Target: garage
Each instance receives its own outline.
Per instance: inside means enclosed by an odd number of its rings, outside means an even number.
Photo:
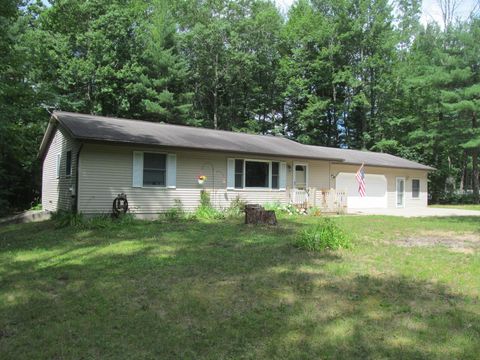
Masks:
[[[384,175],[370,174],[365,174],[366,193],[366,197],[360,197],[358,190],[358,185],[355,173],[340,172],[336,177],[336,190],[347,190],[347,200],[348,208],[352,209],[359,208],[387,208],[387,180]]]

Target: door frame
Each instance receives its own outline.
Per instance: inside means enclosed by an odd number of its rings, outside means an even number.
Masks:
[[[395,203],[397,208],[405,208],[405,203],[406,185],[406,181],[405,177],[396,177],[396,184],[395,199]],[[402,205],[398,205],[398,180],[403,180],[403,192],[402,201]]]
[[[292,187],[293,189],[297,189],[296,184],[296,167],[297,165],[304,166],[305,168],[305,192],[308,188],[308,183],[309,183],[308,179],[309,175],[309,170],[308,163],[296,162],[293,163],[292,176]]]

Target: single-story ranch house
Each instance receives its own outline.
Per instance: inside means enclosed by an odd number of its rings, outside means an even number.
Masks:
[[[434,168],[388,154],[305,145],[282,137],[249,134],[183,126],[64,112],[54,112],[43,139],[38,155],[43,161],[42,204],[46,211],[73,210],[86,214],[111,213],[113,199],[121,192],[127,195],[131,212],[141,215],[150,215],[163,212],[180,202],[186,210],[194,210],[199,204],[201,189],[209,190],[213,206],[228,207],[230,202],[238,197],[249,203],[306,203],[321,207],[345,206],[350,209],[427,207],[427,174]],[[360,165],[364,163],[366,190],[366,196],[360,197],[356,175]],[[207,178],[202,185],[199,179],[202,175]]]

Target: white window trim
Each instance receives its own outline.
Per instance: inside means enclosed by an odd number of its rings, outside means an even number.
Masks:
[[[395,200],[396,208],[405,208],[406,202],[405,194],[406,192],[406,182],[405,177],[396,177],[396,181],[395,186],[396,184],[395,193]],[[403,185],[404,183],[403,190],[403,205],[399,206],[398,203],[398,181],[399,179],[403,180]]]
[[[292,180],[292,188],[295,189],[296,189],[296,165],[305,166],[306,172],[305,176],[306,180],[305,189],[308,189],[309,185],[309,168],[308,163],[295,162],[293,163]]]
[[[420,200],[421,196],[420,197],[421,191],[421,180],[418,178],[412,178],[411,181],[412,179],[412,184],[411,199],[414,200]],[[419,186],[418,197],[414,197],[413,194],[413,182],[414,180],[418,180],[419,184]]]
[[[56,174],[56,179],[60,179],[61,167],[61,153],[57,153],[56,156]]]
[[[167,186],[167,181],[168,163],[167,165],[168,157],[168,153],[164,152],[154,151],[142,151],[143,154],[158,154],[165,155],[165,185],[145,185],[143,179],[141,188],[145,188],[149,189],[151,188],[164,189],[169,189]],[[143,158],[142,171],[143,172],[144,172],[144,168],[145,158]]]
[[[229,191],[269,191],[276,192],[285,191],[285,189],[276,188],[272,188],[272,163],[275,162],[279,163],[279,172],[278,176],[280,177],[280,166],[281,160],[269,160],[261,159],[239,158],[231,158],[234,160],[243,160],[243,172],[242,177],[243,187],[239,188],[235,187],[235,178],[234,181],[234,188],[228,188]],[[246,161],[255,162],[263,162],[269,164],[269,187],[246,187]],[[280,186],[280,182],[278,185]],[[234,170],[235,172],[235,167]]]

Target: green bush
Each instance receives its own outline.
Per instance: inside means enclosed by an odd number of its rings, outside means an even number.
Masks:
[[[210,194],[206,190],[202,190],[200,194],[200,205],[196,210],[194,214],[196,218],[203,219],[224,219],[225,215],[223,212],[216,209],[212,206],[210,199]]]
[[[285,206],[281,204],[281,203],[277,201],[277,202],[270,203],[266,203],[262,206],[266,209],[264,210],[272,210],[276,212],[285,212]]]
[[[240,196],[239,194],[235,199],[231,201],[230,205],[225,211],[225,215],[228,217],[237,217],[243,214],[244,212],[245,207],[246,203]]]
[[[132,214],[124,214],[117,218],[112,218],[112,216],[108,214],[104,214],[88,218],[86,218],[83,214],[66,211],[59,211],[52,214],[52,220],[54,223],[56,228],[72,227],[80,229],[91,230],[99,229],[118,228],[124,226],[128,226],[132,224],[136,221]]]
[[[175,205],[171,208],[169,209],[163,214],[166,219],[170,221],[177,221],[186,219],[186,213],[183,208],[183,205],[180,199],[175,199]]]
[[[456,194],[454,193],[444,193],[437,198],[437,202],[440,204],[459,204],[463,205],[464,204],[475,204],[475,199],[473,193]]]
[[[344,248],[351,248],[351,243],[349,238],[342,228],[339,227],[335,221],[329,218],[325,218],[315,226],[309,228],[302,231],[296,241],[295,246],[312,251],[320,251],[328,249],[333,250]]]
[[[51,219],[53,222],[56,228],[63,228],[72,226],[77,227],[81,226],[85,221],[83,214],[79,213],[75,213],[70,211],[63,211],[61,210],[56,212],[52,213]]]

